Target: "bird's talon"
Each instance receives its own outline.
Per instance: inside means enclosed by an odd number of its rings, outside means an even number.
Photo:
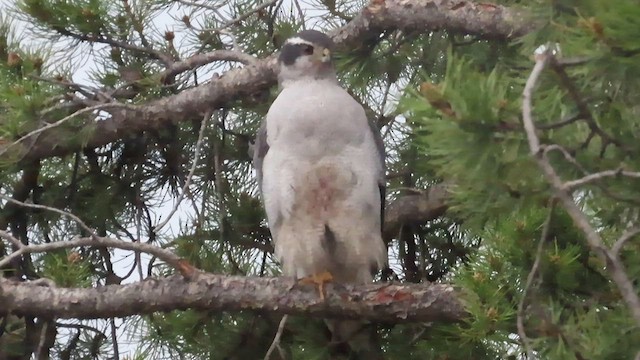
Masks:
[[[318,288],[320,299],[324,301],[325,299],[325,284],[333,281],[333,277],[331,273],[327,271],[315,274],[303,278],[299,280],[299,283],[305,285],[310,285],[308,284],[316,285]]]

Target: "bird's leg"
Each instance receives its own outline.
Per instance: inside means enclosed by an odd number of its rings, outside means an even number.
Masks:
[[[299,280],[299,284],[312,284],[317,286],[321,300],[325,301],[325,284],[333,281],[333,275],[327,271],[322,272],[314,274],[303,278]]]

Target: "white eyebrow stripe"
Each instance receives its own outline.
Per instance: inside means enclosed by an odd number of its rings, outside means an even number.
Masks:
[[[287,44],[298,45],[302,44],[306,45],[310,45],[313,46],[314,44],[310,42],[299,37],[292,37],[286,41]]]

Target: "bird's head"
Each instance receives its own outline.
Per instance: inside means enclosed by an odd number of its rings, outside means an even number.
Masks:
[[[280,70],[279,77],[281,83],[304,79],[335,79],[335,72],[332,61],[332,52],[334,48],[334,43],[328,36],[321,32],[313,30],[304,30],[286,40],[281,50],[278,60]]]

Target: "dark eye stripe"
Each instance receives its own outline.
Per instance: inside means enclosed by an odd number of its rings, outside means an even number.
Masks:
[[[306,55],[312,55],[314,52],[314,47],[310,45],[305,45],[303,44],[299,46],[303,47],[302,48],[302,53],[304,53]]]
[[[279,61],[287,65],[291,65],[295,63],[296,59],[303,55],[312,55],[314,51],[314,47],[312,45],[304,44],[285,44],[282,49],[279,56]]]

